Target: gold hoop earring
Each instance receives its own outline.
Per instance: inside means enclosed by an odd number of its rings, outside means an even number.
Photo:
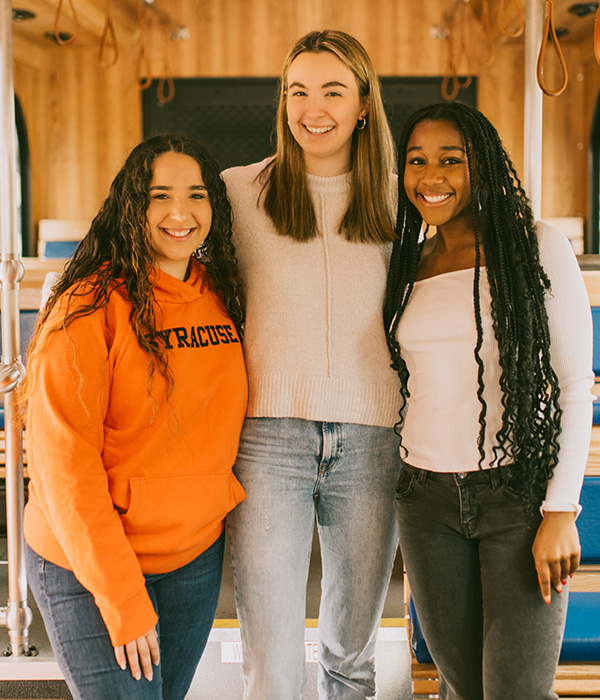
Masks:
[[[357,124],[356,129],[359,130],[363,130],[366,126],[367,122],[366,117],[357,120]]]

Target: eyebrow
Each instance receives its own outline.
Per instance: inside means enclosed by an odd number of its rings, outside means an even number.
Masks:
[[[150,186],[149,191],[159,190],[164,191],[168,191],[173,189],[171,186],[161,185]],[[188,188],[195,191],[198,190],[202,190],[207,191],[207,187],[203,185],[193,185]]]
[[[459,146],[441,146],[439,150],[446,151],[453,151],[457,150],[461,152],[466,154],[465,149]],[[423,146],[412,146],[407,149],[407,152],[415,151],[419,151],[423,150]]]
[[[347,85],[341,82],[337,81],[331,81],[323,84],[320,88],[339,87],[346,88],[347,90]],[[288,89],[295,87],[305,88],[306,86],[299,82],[295,81],[288,86]]]

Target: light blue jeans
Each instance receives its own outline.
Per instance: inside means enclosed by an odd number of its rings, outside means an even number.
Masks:
[[[354,424],[317,422],[291,418],[248,418],[243,428],[235,473],[246,490],[247,498],[228,516],[236,589],[236,599],[243,643],[244,700],[301,700],[305,683],[304,646],[306,588],[316,514],[322,561],[322,593],[319,617],[319,698],[330,700],[374,698],[375,694],[374,654],[376,638],[398,542],[395,495],[400,466],[398,440],[392,429]]]

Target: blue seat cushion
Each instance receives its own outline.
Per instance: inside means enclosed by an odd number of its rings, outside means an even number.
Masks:
[[[416,660],[420,663],[434,663],[429,652],[427,646],[416,612],[412,595],[411,594],[409,602],[409,615],[411,631],[411,636],[410,643]]]
[[[23,362],[25,362],[27,347],[34,330],[38,315],[38,311],[34,309],[21,309],[19,314],[20,330],[20,351],[23,358]],[[0,349],[2,349],[1,336],[0,338]]]
[[[585,477],[583,483],[580,500],[582,511],[577,521],[577,526],[579,533],[582,550],[582,563],[600,563],[600,477]]]
[[[561,650],[560,659],[564,661],[600,661],[600,592],[575,592],[569,594],[569,601],[565,632],[563,643]]]
[[[565,632],[560,657],[561,661],[600,661],[600,592],[576,592],[569,594],[569,601]],[[410,643],[416,660],[420,663],[433,663],[415,611],[412,595],[409,602],[409,613],[411,632]]]
[[[593,370],[596,375],[600,375],[600,307],[592,307],[591,310],[592,314],[593,330]]]
[[[33,333],[38,314],[37,310],[22,309],[19,317],[20,325],[20,340],[22,360],[25,364],[28,343]],[[4,413],[3,402],[0,396],[0,430],[4,429]],[[0,352],[2,348],[1,335],[0,335]]]
[[[78,247],[80,241],[76,240],[77,241],[48,241],[45,245],[43,253],[45,258],[56,258],[54,259],[70,258]]]

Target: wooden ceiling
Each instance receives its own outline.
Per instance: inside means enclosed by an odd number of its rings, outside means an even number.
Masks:
[[[28,10],[35,15],[34,19],[13,22],[13,33],[40,46],[46,46],[50,40],[44,35],[54,29],[58,0],[12,0],[13,9]],[[77,46],[84,48],[97,46],[104,29],[106,18],[106,0],[72,0],[76,10],[80,28],[77,38]],[[575,5],[592,3],[578,3],[574,0],[554,0],[555,27],[568,32],[560,38],[561,42],[577,43],[593,36],[595,12],[580,18],[568,9]],[[137,9],[139,0],[112,0],[114,26],[120,37],[134,34],[137,30]],[[74,28],[70,0],[63,0],[59,26],[60,31],[71,33]],[[173,9],[168,0],[153,0],[152,11],[156,14],[166,17],[173,13]],[[426,0],[440,5],[440,23],[458,0]],[[524,0],[505,0],[506,16],[515,13],[515,3]],[[474,12],[479,16],[483,0],[470,0]],[[201,0],[180,0],[175,7],[185,9],[186,2],[197,3]],[[169,16],[174,25],[185,23],[174,16]],[[498,4],[498,0],[491,0],[490,5],[492,13]],[[413,2],[416,0],[398,0],[398,2]],[[522,37],[516,41],[523,41]]]
[[[53,33],[59,0],[12,0],[13,10],[24,10],[33,13],[35,17],[23,21],[13,20],[13,33],[38,45],[45,46],[52,40],[46,37],[47,32]],[[72,0],[76,12],[79,27],[76,39],[77,47],[86,48],[97,46],[103,33],[106,21],[106,0]],[[137,29],[137,0],[117,0],[112,2],[112,18],[118,35],[134,33]],[[58,25],[59,32],[73,33],[75,26],[70,0],[63,0]]]
[[[595,11],[590,12],[584,16],[579,16],[570,9],[585,5],[598,7],[598,2],[579,2],[575,0],[554,0],[553,11],[555,27],[561,42],[577,43],[593,36],[594,31]],[[519,5],[524,9],[526,0],[504,0],[503,22],[510,29],[516,28],[518,24],[517,15],[517,9]],[[482,4],[487,1],[491,17],[492,28],[497,33],[498,19],[497,15],[499,4],[498,0],[463,0],[469,3],[477,17],[481,17]],[[446,9],[446,14],[453,11],[460,0],[436,0],[440,6],[444,5]],[[516,40],[523,42],[523,35]],[[509,40],[505,37],[500,37],[502,41]]]

